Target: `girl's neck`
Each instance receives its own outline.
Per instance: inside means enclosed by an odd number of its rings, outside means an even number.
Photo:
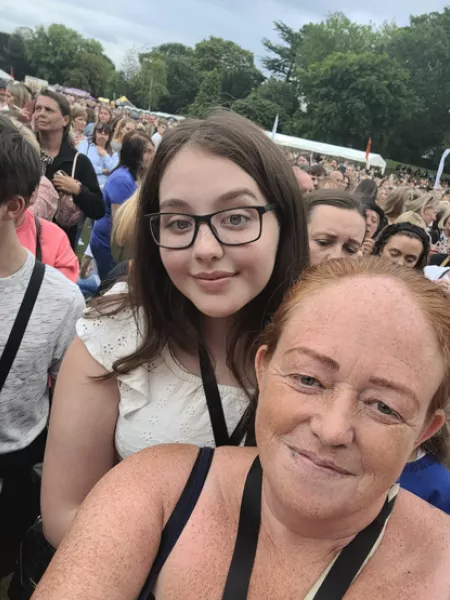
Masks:
[[[213,355],[216,360],[225,359],[226,361],[229,334],[234,320],[233,317],[217,318],[204,317],[201,324],[202,336],[207,349],[211,355]]]

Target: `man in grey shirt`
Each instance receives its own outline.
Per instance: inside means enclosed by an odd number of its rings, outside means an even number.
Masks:
[[[42,460],[49,414],[49,384],[56,379],[61,362],[68,347],[75,335],[75,325],[85,306],[83,297],[77,286],[52,267],[46,266],[39,292],[19,348],[0,393],[0,578],[12,570],[22,536],[38,514],[39,506],[34,490],[31,475],[33,464]],[[29,283],[35,264],[35,257],[20,245],[16,234],[15,221],[29,201],[40,180],[41,166],[38,153],[9,123],[5,117],[0,117],[0,357],[2,355]]]

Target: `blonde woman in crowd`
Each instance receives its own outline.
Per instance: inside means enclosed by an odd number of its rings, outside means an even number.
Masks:
[[[435,219],[438,207],[439,201],[433,193],[426,193],[406,201],[404,210],[416,213],[422,218],[425,223],[426,227],[430,227]]]
[[[394,224],[399,217],[404,213],[406,203],[420,196],[419,193],[409,187],[401,186],[396,188],[388,194],[384,202],[383,208],[389,224]]]
[[[111,245],[113,258],[119,263],[132,258],[134,241],[133,237],[136,224],[140,189],[138,188],[134,193],[117,211],[113,222],[113,226],[111,236]]]
[[[426,230],[427,226],[423,218],[417,213],[413,211],[407,211],[402,214],[396,219],[395,223],[408,223],[422,228]]]
[[[132,132],[136,130],[137,125],[135,121],[128,117],[124,117],[118,121],[115,125],[114,129],[114,133],[111,145],[113,152],[120,153],[122,146],[123,139],[127,134]]]

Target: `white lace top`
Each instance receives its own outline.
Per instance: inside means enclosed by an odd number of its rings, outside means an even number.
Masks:
[[[124,458],[146,447],[164,443],[189,443],[201,446],[214,446],[214,439],[201,378],[185,371],[166,349],[159,358],[147,366],[140,366],[129,374],[117,376],[120,395],[119,411],[115,435],[116,449],[120,457]],[[140,345],[141,337],[131,310],[127,309],[116,315],[102,316],[98,318],[81,318],[77,324],[77,333],[93,358],[109,371],[116,360],[133,352]],[[219,385],[219,389],[229,433],[233,432],[248,404],[247,396],[241,388]],[[124,292],[124,283],[114,285],[110,293]]]

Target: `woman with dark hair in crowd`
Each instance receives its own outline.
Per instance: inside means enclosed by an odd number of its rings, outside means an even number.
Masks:
[[[111,231],[115,213],[119,206],[131,197],[136,190],[139,179],[143,176],[151,161],[154,150],[150,136],[141,132],[128,134],[124,139],[118,166],[109,177],[104,188],[105,216],[94,225],[91,236],[90,245],[97,267],[99,276],[102,280],[116,265],[111,252]]]
[[[333,258],[356,257],[360,255],[360,251],[365,237],[365,211],[360,202],[347,192],[336,189],[322,189],[309,195],[305,201],[308,219],[308,232],[310,256],[310,264],[315,265]]]
[[[362,199],[361,203],[365,211],[366,217],[366,235],[363,247],[363,253],[368,255],[372,254],[375,241],[380,233],[388,224],[388,222],[383,210],[376,202],[370,199]]]
[[[68,224],[60,219],[58,210],[55,218],[56,222],[67,232],[73,250],[76,246],[78,227],[85,218],[98,219],[102,217],[105,211],[102,194],[92,165],[89,159],[75,150],[70,139],[70,131],[71,111],[69,103],[64,96],[50,90],[44,90],[38,96],[36,102],[34,121],[41,148],[41,160],[44,166],[44,173],[62,196],[69,196],[73,199],[74,209],[79,209],[79,216],[77,222]]]
[[[301,194],[292,169],[279,148],[255,125],[240,116],[224,110],[202,121],[187,120],[165,134],[142,185],[137,212],[133,261],[127,284],[119,283],[78,324],[78,338],[72,346],[54,397],[43,479],[43,521],[48,540],[58,546],[84,497],[117,460],[158,443],[183,442],[200,446],[237,445],[244,443],[253,415],[252,397],[256,386],[254,360],[259,334],[278,306],[291,283],[300,276],[308,260],[306,220]],[[124,139],[124,150],[130,139]]]
[[[98,116],[95,122],[91,122],[86,126],[85,133],[86,137],[91,141],[93,134],[96,124],[101,123],[107,124],[111,124],[112,118],[113,118],[111,109],[105,105],[100,105],[98,112]]]
[[[381,256],[398,265],[413,268],[419,270],[423,270],[427,264],[430,247],[430,239],[426,231],[422,228],[412,224],[404,222],[390,225],[384,229],[376,240],[373,251],[373,255]]]
[[[111,173],[118,164],[119,160],[118,154],[113,152],[111,145],[112,137],[112,128],[106,123],[98,122],[94,129],[92,142],[85,140],[79,144],[77,148],[79,152],[87,156],[90,160],[93,166],[98,179],[99,184],[102,189]]]
[[[367,178],[362,180],[358,185],[354,191],[354,195],[358,198],[365,201],[371,201],[375,202],[377,197],[378,191],[378,187],[375,181],[372,179]]]

